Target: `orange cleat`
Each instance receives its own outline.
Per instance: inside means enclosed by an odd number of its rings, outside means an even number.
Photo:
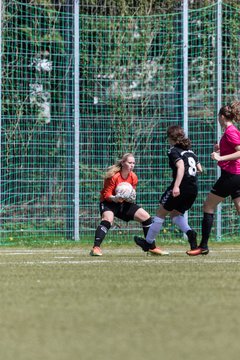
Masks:
[[[204,248],[198,247],[197,249],[191,250],[186,251],[186,254],[190,256],[206,255],[209,253],[209,249],[208,248]]]
[[[149,249],[149,250],[148,252],[152,255],[164,256],[169,255],[169,252],[163,250],[158,247],[153,248],[155,249]]]
[[[92,250],[90,251],[90,255],[93,256],[102,256],[102,253],[100,247],[94,246]]]

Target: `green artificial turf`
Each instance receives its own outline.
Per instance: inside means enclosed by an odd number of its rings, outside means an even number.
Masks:
[[[148,256],[135,246],[115,246],[107,244],[103,247],[104,254],[101,258],[89,257],[89,245],[70,248],[49,248],[45,249],[7,248],[1,249],[0,256],[1,279],[0,316],[1,320],[0,335],[1,358],[5,360],[65,360],[69,359],[74,360],[189,360],[237,360],[240,352],[239,338],[240,332],[240,307],[239,303],[240,289],[240,245],[213,244],[209,256],[188,257],[185,253],[186,247],[180,246],[163,246],[171,252],[168,257],[158,257]]]

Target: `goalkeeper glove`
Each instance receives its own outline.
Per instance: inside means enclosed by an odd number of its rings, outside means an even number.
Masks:
[[[133,189],[129,197],[125,199],[127,202],[131,202],[131,203],[135,202],[136,198],[136,191],[137,190]]]
[[[118,195],[113,196],[115,195],[110,196],[110,200],[116,203],[122,202],[120,201],[123,200],[123,197],[118,194]]]

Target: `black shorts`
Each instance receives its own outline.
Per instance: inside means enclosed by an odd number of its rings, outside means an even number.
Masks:
[[[211,191],[213,194],[223,198],[230,196],[234,199],[240,197],[240,174],[232,174],[223,170],[222,169],[221,174],[221,175],[217,181],[212,188]]]
[[[182,214],[183,214],[192,207],[193,204],[197,196],[197,190],[193,192],[190,192],[182,191],[180,187],[180,195],[176,197],[173,197],[172,192],[172,186],[169,186],[162,196],[161,195],[160,203],[164,208],[165,210],[169,211],[176,210]]]
[[[125,201],[121,203],[117,203],[108,201],[102,201],[104,202],[100,202],[100,211],[101,215],[106,211],[112,211],[116,217],[127,222],[133,220],[134,220],[134,216],[137,210],[141,208],[141,207],[134,203],[125,202]]]

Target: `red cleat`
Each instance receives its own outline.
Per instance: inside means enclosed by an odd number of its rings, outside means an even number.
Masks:
[[[209,253],[209,249],[207,248],[203,249],[205,248],[198,247],[197,249],[191,250],[186,251],[186,254],[190,256],[206,255]]]

